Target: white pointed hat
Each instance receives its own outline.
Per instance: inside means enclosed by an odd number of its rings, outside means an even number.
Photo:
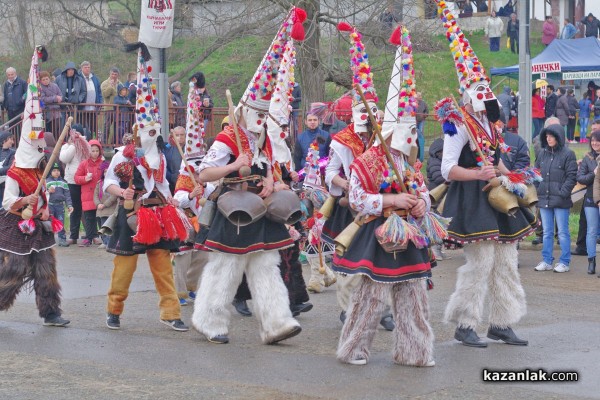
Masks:
[[[42,46],[37,46],[33,53],[28,81],[26,97],[20,141],[15,154],[15,166],[21,168],[37,168],[40,162],[44,157],[44,151],[46,144],[44,137],[45,131],[44,132],[45,125],[40,98],[41,91],[40,88],[39,73],[40,69],[39,65],[40,61],[45,61],[47,57],[46,49]]]

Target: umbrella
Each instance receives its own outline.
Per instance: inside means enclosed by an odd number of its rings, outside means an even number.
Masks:
[[[540,88],[544,86],[548,86],[548,82],[542,79],[537,79],[535,82],[535,87],[536,89]]]

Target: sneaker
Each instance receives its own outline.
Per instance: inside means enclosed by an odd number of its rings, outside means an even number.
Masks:
[[[196,292],[194,291],[190,291],[188,292],[189,300],[193,302],[194,300],[195,302],[196,296]]]
[[[184,332],[189,330],[189,327],[185,325],[181,319],[169,320],[165,320],[161,319],[160,322],[170,327],[174,330]]]
[[[109,329],[116,330],[120,329],[120,317],[121,316],[109,313],[108,312],[107,317],[106,324]]]
[[[69,244],[66,239],[59,239],[58,244],[58,246],[63,247],[69,247]]]
[[[87,239],[85,239],[81,241],[78,245],[80,247],[90,247],[92,243]]]
[[[101,238],[97,237],[93,239],[92,242],[95,245],[102,245],[103,243]]]
[[[569,272],[570,268],[569,266],[565,265],[562,263],[557,263],[555,267],[554,268],[554,272],[561,273],[565,272]]]
[[[99,245],[98,248],[99,249],[106,249],[106,245],[103,243]]]
[[[543,261],[542,261],[534,268],[536,272],[537,271],[546,271],[551,270],[553,269],[552,265],[549,264]]]
[[[44,321],[43,325],[46,326],[51,326],[64,327],[70,323],[70,321],[63,318],[59,315],[55,315],[53,316],[49,316],[45,318],[44,317]]]
[[[187,306],[188,304],[189,303],[185,300],[187,299],[179,298],[179,302],[180,306]]]

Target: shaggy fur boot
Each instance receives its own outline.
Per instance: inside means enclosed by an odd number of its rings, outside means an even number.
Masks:
[[[321,293],[325,285],[324,275],[319,272],[320,264],[319,257],[312,255],[307,255],[306,257],[310,267],[311,273],[309,281],[307,286],[307,290],[311,293]]]
[[[502,328],[506,328],[517,323],[526,313],[526,302],[525,293],[521,284],[517,266],[518,258],[518,252],[515,244],[498,244],[495,244],[495,264],[488,279],[489,285],[490,304],[489,311],[489,323],[494,326]]]

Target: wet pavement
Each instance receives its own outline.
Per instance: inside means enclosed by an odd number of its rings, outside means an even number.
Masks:
[[[365,366],[351,366],[339,363],[334,356],[341,325],[334,286],[310,297],[315,309],[298,317],[304,331],[298,336],[273,347],[260,344],[256,318],[242,317],[233,311],[229,345],[210,344],[197,331],[175,332],[159,322],[158,300],[145,257],[141,256],[121,322],[121,331],[111,331],[105,327],[106,294],[112,269],[112,255],[95,248],[71,248],[57,248],[64,314],[71,322],[68,328],[42,327],[31,293],[22,293],[9,311],[0,314],[0,399],[153,399],[176,398],[199,399],[399,399],[403,398],[454,399],[525,398],[532,399],[600,399],[600,279],[587,274],[587,258],[574,256],[569,273],[534,272],[533,268],[540,260],[539,250],[520,250],[520,270],[528,301],[528,313],[514,330],[531,344],[526,347],[515,347],[491,341],[486,349],[468,348],[453,340],[454,327],[442,323],[444,307],[454,287],[457,269],[464,261],[461,251],[448,252],[454,257],[441,263],[433,272],[435,287],[430,293],[431,322],[436,335],[435,352],[436,367],[414,368],[395,365],[391,359],[392,334],[380,328],[375,338],[369,363]],[[483,370],[540,370],[551,371],[577,371],[579,382],[497,383],[483,382]],[[182,307],[183,320],[189,324],[193,306]],[[479,336],[485,336],[487,325],[477,328]]]

